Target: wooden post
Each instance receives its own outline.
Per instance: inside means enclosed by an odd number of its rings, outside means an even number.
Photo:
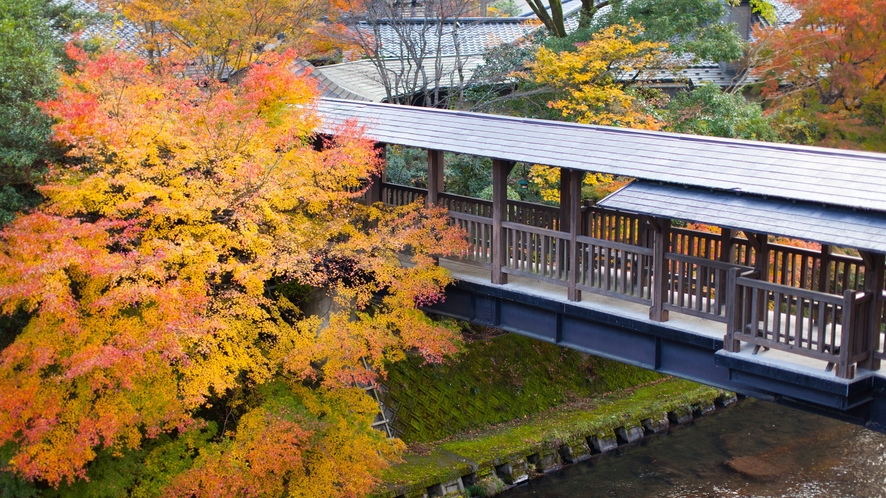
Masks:
[[[493,284],[507,284],[507,274],[502,272],[502,268],[507,262],[506,234],[502,224],[507,214],[507,176],[516,164],[512,161],[507,161],[493,158],[492,179],[493,184],[492,229],[492,269],[491,280]]]
[[[819,280],[817,283],[817,291],[825,293],[831,293],[830,287],[831,273],[830,264],[833,247],[829,245],[821,245],[821,253],[819,273]]]
[[[718,260],[733,265],[735,248],[732,240],[734,231],[732,229],[722,228],[720,239],[720,252],[718,256]],[[728,278],[726,270],[716,270],[720,277],[718,286],[716,290],[716,301],[720,309],[717,310],[717,314],[721,312],[724,306],[727,307],[731,305],[728,297]]]
[[[879,351],[880,345],[880,324],[883,302],[882,296],[886,277],[886,258],[881,254],[864,251],[859,251],[865,262],[864,292],[872,297],[869,306],[869,313],[867,319],[867,332],[868,336],[866,342],[869,352],[868,358],[859,366],[871,370],[880,370],[880,358],[875,358],[875,353]]]
[[[756,234],[752,232],[744,231],[748,239],[755,252],[754,267],[758,274],[758,278],[765,281],[769,281],[769,270],[770,266],[769,249],[768,236],[765,234]]]
[[[425,202],[429,206],[438,204],[439,195],[444,189],[444,155],[443,151],[428,149],[428,194]]]
[[[843,297],[842,322],[841,329],[841,342],[839,355],[836,367],[836,374],[838,378],[849,379],[853,377],[853,372],[849,364],[849,359],[853,352],[853,346],[855,342],[855,334],[859,331],[853,330],[856,326],[854,322],[853,309],[855,291],[849,289],[845,289]]]
[[[572,169],[560,168],[560,191],[559,200],[560,204],[559,209],[559,230],[563,232],[570,232],[571,214],[572,210],[571,195],[572,193],[571,184],[573,180]]]
[[[769,282],[769,236],[765,234],[761,234],[745,231],[748,238],[748,242],[754,249],[754,269],[757,274],[757,278],[765,282]],[[766,305],[766,292],[759,292],[756,301],[750,304],[756,305],[756,315],[750,319],[757,321],[751,322],[755,324],[759,321],[763,320],[768,312],[768,308]],[[757,325],[754,325],[755,330]]]
[[[561,187],[564,177],[569,177],[569,181],[568,198],[569,202],[568,209],[568,228],[570,236],[569,267],[569,281],[568,285],[567,298],[572,301],[581,301],[581,291],[576,288],[580,274],[583,270],[580,264],[580,256],[578,248],[577,238],[580,229],[581,203],[581,188],[584,172],[577,170],[565,170],[561,169]],[[562,219],[562,193],[561,195],[561,221]]]
[[[739,292],[737,286],[739,268],[732,268],[727,271],[726,286],[726,320],[727,328],[724,340],[724,350],[728,352],[740,352],[740,341],[735,339],[735,333],[741,329],[741,309],[743,305],[741,302],[742,293]]]
[[[670,220],[665,218],[649,218],[654,231],[653,240],[653,274],[651,295],[652,303],[649,314],[650,320],[661,322],[667,321],[670,313],[663,308],[667,298],[670,280],[669,270],[666,261],[666,255],[670,250]]]
[[[383,195],[382,186],[385,179],[386,153],[386,144],[382,143],[376,143],[374,147],[376,154],[382,163],[381,171],[375,175],[371,175],[369,179],[370,184],[365,196],[367,204],[371,205],[377,202],[383,202],[382,193]]]

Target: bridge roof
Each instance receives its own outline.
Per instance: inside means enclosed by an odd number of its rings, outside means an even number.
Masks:
[[[635,181],[598,203],[602,207],[641,214],[668,218],[689,220],[723,227],[814,241],[827,244],[886,253],[886,216],[880,213],[854,211],[850,209],[811,203],[761,197],[675,185]]]
[[[833,149],[696,136],[434,109],[328,99],[322,99],[317,106],[323,120],[321,131],[331,133],[347,120],[352,119],[365,126],[366,135],[381,142],[509,160],[625,176],[654,181],[844,207],[886,212],[886,155]]]

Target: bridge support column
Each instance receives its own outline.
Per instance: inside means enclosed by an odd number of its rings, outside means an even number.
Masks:
[[[664,309],[664,304],[667,300],[670,278],[669,270],[666,261],[666,255],[670,250],[670,220],[666,218],[648,218],[654,232],[652,272],[653,273],[651,294],[652,302],[649,314],[649,318],[654,321],[663,322],[669,320],[669,311]]]
[[[382,202],[382,184],[385,180],[384,173],[386,166],[386,144],[382,143],[376,143],[374,147],[376,154],[379,158],[382,164],[381,170],[377,175],[373,175],[369,178],[370,184],[366,194],[366,202],[370,205],[377,202]]]
[[[569,268],[567,298],[572,301],[581,301],[581,291],[576,289],[582,270],[577,238],[580,228],[581,204],[581,187],[585,172],[569,169],[570,170],[561,169],[561,231],[569,231],[570,240],[568,258]],[[566,193],[566,205],[564,209],[563,189]],[[566,179],[566,189],[562,188]]]
[[[425,204],[429,206],[438,204],[439,197],[439,193],[443,192],[444,188],[444,155],[443,151],[428,149],[428,193]]]
[[[768,239],[768,235],[764,234],[756,234],[752,232],[744,231],[750,244],[754,249],[755,253],[754,264],[754,268],[758,275],[758,279],[769,282],[770,258],[770,249]],[[756,319],[763,320],[768,311],[765,306],[759,306]],[[762,292],[755,289],[753,292]]]
[[[732,239],[734,233],[732,229],[722,228],[720,239],[720,252],[717,259],[728,264],[734,264],[735,248]],[[726,295],[727,297],[727,284],[728,276],[726,270],[716,270],[720,273],[719,280],[720,282],[718,288],[716,289],[717,301],[719,307],[718,312],[723,312],[727,304]]]
[[[492,266],[491,279],[492,283],[502,285],[507,283],[507,275],[501,269],[507,264],[506,243],[506,235],[502,224],[507,216],[507,178],[514,166],[515,162],[497,159],[493,159],[492,178],[493,185],[492,228]]]
[[[868,338],[866,342],[870,352],[869,358],[858,366],[871,370],[879,370],[881,361],[873,356],[879,349],[881,310],[883,303],[883,297],[884,279],[886,279],[886,261],[883,254],[873,253],[865,251],[859,251],[864,261],[865,266],[864,291],[872,296],[867,319]]]
[[[821,245],[821,253],[819,273],[819,280],[817,284],[817,291],[825,293],[831,293],[830,287],[831,273],[830,265],[833,248],[829,245]]]

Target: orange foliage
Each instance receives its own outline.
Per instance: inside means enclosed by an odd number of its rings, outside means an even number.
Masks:
[[[0,355],[0,445],[11,443],[14,453],[9,465],[22,476],[54,485],[80,478],[100,447],[123,451],[163,432],[180,433],[203,423],[196,413],[226,401],[230,393],[255,388],[284,375],[294,380],[318,379],[335,388],[375,375],[363,367],[363,358],[379,371],[385,359],[396,359],[415,347],[431,362],[457,350],[456,334],[422,315],[416,306],[439,299],[450,278],[430,256],[458,253],[465,244],[459,231],[448,226],[442,212],[414,205],[392,210],[355,204],[363,180],[379,170],[373,145],[351,127],[319,152],[311,146],[318,119],[311,109],[314,87],[288,70],[289,56],[267,55],[236,88],[214,84],[199,88],[192,80],[149,71],[146,62],[111,52],[91,58],[72,48],[80,70],[64,77],[58,98],[43,107],[57,121],[54,138],[70,147],[68,156],[77,167],[55,169],[42,190],[48,201],[36,212],[20,217],[0,233],[0,310],[7,314],[22,310],[30,314],[28,325]],[[313,465],[305,455],[305,442],[329,432],[286,410],[254,408],[242,419],[219,468],[199,471],[236,477],[217,491],[248,493]],[[339,303],[327,329],[318,334],[320,318],[307,315],[267,283],[292,280],[329,290]],[[386,455],[391,443],[374,441],[364,453]],[[396,254],[411,247],[414,265],[402,268]]]

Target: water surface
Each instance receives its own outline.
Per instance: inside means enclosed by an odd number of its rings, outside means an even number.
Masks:
[[[538,479],[504,494],[504,498],[626,497],[886,497],[886,436],[850,424],[765,402],[748,399],[736,405],[697,419],[687,426],[675,427],[668,433],[645,439],[642,444],[625,448],[591,462],[580,463]]]

